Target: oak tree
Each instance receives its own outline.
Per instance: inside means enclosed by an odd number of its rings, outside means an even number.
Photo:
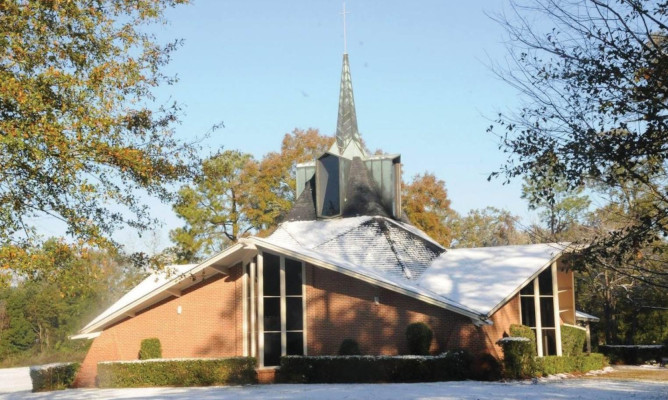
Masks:
[[[458,217],[456,212],[449,207],[451,202],[448,196],[444,181],[437,178],[434,174],[428,173],[423,173],[415,176],[409,184],[404,184],[402,191],[402,203],[403,209],[408,219],[415,225],[445,247],[449,247],[454,237],[453,232],[451,227],[453,222]]]

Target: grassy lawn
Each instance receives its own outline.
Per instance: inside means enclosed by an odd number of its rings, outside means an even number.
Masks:
[[[591,379],[601,379],[605,380],[609,379],[622,380],[647,380],[668,382],[668,368],[650,368],[635,366],[613,366],[614,371],[598,375],[586,375],[582,378]]]

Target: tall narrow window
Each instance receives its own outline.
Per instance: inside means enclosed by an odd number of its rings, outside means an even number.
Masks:
[[[262,333],[264,341],[263,358],[263,366],[278,366],[282,355],[304,355],[304,338],[303,267],[302,262],[263,252],[263,291],[264,329]]]
[[[525,287],[520,290],[521,324],[531,327],[535,334],[538,347],[539,355],[554,355],[558,354],[556,342],[556,332],[558,321],[555,321],[555,303],[553,285],[552,272],[551,268],[547,268],[534,280],[528,283]]]
[[[282,353],[281,348],[281,319],[280,304],[281,300],[280,291],[280,257],[269,253],[263,253],[263,291],[264,313],[263,317],[264,327],[264,365],[279,365],[280,357]]]

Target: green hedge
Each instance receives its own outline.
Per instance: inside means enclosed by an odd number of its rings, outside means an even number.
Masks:
[[[470,366],[472,358],[468,352],[462,351],[451,351],[438,356],[288,356],[282,357],[278,377],[279,381],[285,383],[371,383],[394,382],[420,382],[435,381],[464,380],[470,378]]]
[[[249,357],[234,357],[219,359],[192,359],[158,360],[120,362],[98,362],[98,386],[104,388],[163,386],[201,386],[235,384],[248,384],[257,383],[257,375],[255,370],[256,362],[255,358]]]
[[[580,356],[583,352],[584,346],[586,339],[586,331],[582,329],[575,327],[567,325],[561,325],[562,351],[563,356]]]
[[[60,390],[72,387],[76,374],[79,369],[80,365],[79,363],[67,363],[63,364],[52,364],[30,368],[30,374],[33,390],[31,391],[36,392],[56,390]]]
[[[416,322],[408,325],[406,333],[407,342],[410,354],[417,355],[429,355],[429,350],[433,336],[432,329],[426,324],[422,322]]]
[[[593,353],[588,355],[570,356],[547,356],[536,359],[537,369],[543,376],[556,374],[559,373],[566,373],[577,372],[584,373],[593,370],[599,370],[608,365],[608,360],[603,354]]]
[[[157,359],[162,358],[162,352],[160,340],[157,338],[148,338],[141,341],[139,354],[138,357],[140,360]]]
[[[598,350],[609,358],[611,363],[615,364],[638,365],[643,364],[648,361],[653,361],[660,362],[661,358],[668,356],[668,351],[667,346],[657,345],[601,345]]]
[[[507,337],[498,341],[497,344],[502,346],[504,355],[503,364],[503,377],[510,379],[525,379],[535,376],[536,370],[535,355],[535,347],[530,338],[522,337]]]

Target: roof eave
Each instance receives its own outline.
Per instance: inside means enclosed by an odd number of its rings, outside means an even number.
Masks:
[[[155,303],[173,295],[169,290],[180,284],[191,276],[200,272],[208,268],[213,269],[215,274],[225,272],[215,267],[221,267],[216,264],[222,262],[238,251],[247,250],[254,252],[255,248],[249,242],[239,240],[239,242],[220,253],[206,260],[187,272],[188,276],[184,276],[184,274],[177,274],[164,284],[141,297],[103,319],[91,325],[90,324],[81,329],[78,334],[71,337],[73,339],[85,338],[84,336],[101,332],[109,325],[120,321],[128,316],[131,316]],[[245,253],[234,259],[232,263],[227,266],[228,268],[238,262],[251,257],[244,257]]]

